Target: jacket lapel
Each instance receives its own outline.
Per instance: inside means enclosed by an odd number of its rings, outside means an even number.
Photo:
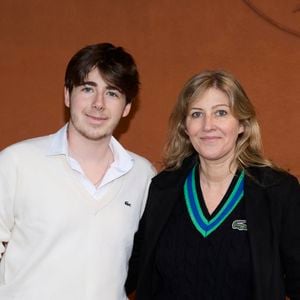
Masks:
[[[254,182],[248,177],[246,177],[245,188],[245,197],[246,213],[248,225],[248,230],[253,263],[253,272],[255,296],[255,300],[260,300],[269,299],[268,295],[264,293],[269,290],[264,287],[269,287],[272,271],[271,258],[273,254],[272,247],[272,231],[270,219],[270,207],[268,199],[265,195],[266,194],[265,189]]]
[[[151,212],[155,212],[155,216],[149,217],[148,220],[149,224],[149,228],[154,229],[151,233],[152,240],[153,242],[151,246],[155,247],[157,240],[173,209],[175,203],[180,200],[183,194],[183,185],[186,178],[188,174],[193,167],[197,161],[197,156],[191,156],[184,161],[180,169],[172,171],[164,171],[154,178],[152,183],[152,187],[150,188],[149,199],[154,200],[150,202],[152,203]]]
[[[147,221],[149,224],[148,228],[151,229],[150,235],[153,242],[150,246],[154,247],[155,246],[159,236],[167,221],[171,213],[176,202],[179,198],[181,194],[179,188],[169,188],[156,194],[154,191],[155,202],[153,202],[153,206],[150,211],[156,212],[154,217],[149,217]]]
[[[146,265],[151,268],[153,268],[153,262],[155,250],[154,251],[162,231],[164,228],[170,216],[175,205],[183,195],[183,185],[188,173],[194,165],[196,161],[196,157],[188,158],[181,168],[174,171],[164,171],[154,178],[150,187],[148,201],[146,209],[149,213],[149,215],[145,216],[147,220],[146,228],[148,240],[145,242],[147,249],[148,256],[145,257]],[[154,291],[159,283],[157,280],[151,283],[152,287],[151,290]],[[146,273],[151,271],[147,270]]]

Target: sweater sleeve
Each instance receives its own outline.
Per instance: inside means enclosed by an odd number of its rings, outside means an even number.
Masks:
[[[0,154],[0,260],[5,250],[5,244],[9,242],[11,234],[14,224],[14,215],[13,211],[15,190],[17,178],[17,174],[16,165],[12,154],[10,150],[3,150]]]
[[[299,223],[300,217],[300,186],[296,178],[289,178],[287,185],[287,193],[284,200],[285,204],[285,212],[282,226],[283,224],[281,235],[281,252],[282,260],[285,276],[286,295],[292,300],[300,300],[300,227]]]

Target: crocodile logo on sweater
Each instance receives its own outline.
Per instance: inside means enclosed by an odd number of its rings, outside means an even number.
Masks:
[[[241,231],[247,231],[247,224],[246,220],[236,220],[234,221],[233,221],[232,225],[232,229],[235,229]]]

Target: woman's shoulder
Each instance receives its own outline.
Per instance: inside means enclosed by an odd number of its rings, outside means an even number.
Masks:
[[[263,166],[265,167],[250,167],[246,169],[246,175],[247,173],[249,179],[253,181],[257,184],[261,186],[266,188],[276,186],[288,184],[292,184],[299,185],[299,181],[298,180],[295,176],[288,172],[280,169],[274,168],[267,166]]]
[[[197,158],[194,156],[190,156],[185,159],[180,167],[172,169],[173,168],[168,168],[164,169],[157,174],[152,180],[152,184],[155,185],[162,187],[175,187],[180,185],[186,178],[191,169],[192,169],[197,162]]]

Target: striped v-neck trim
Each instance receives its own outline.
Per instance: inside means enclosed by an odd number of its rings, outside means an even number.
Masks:
[[[243,197],[244,193],[244,171],[241,172],[237,181],[233,189],[228,198],[225,202],[223,206],[219,211],[213,218],[209,220],[205,217],[201,207],[199,203],[199,200],[196,188],[195,175],[197,164],[191,171],[188,176],[185,182],[184,187],[184,196],[189,215],[194,225],[199,232],[205,237],[206,237],[218,228],[224,221],[233,210]]]

